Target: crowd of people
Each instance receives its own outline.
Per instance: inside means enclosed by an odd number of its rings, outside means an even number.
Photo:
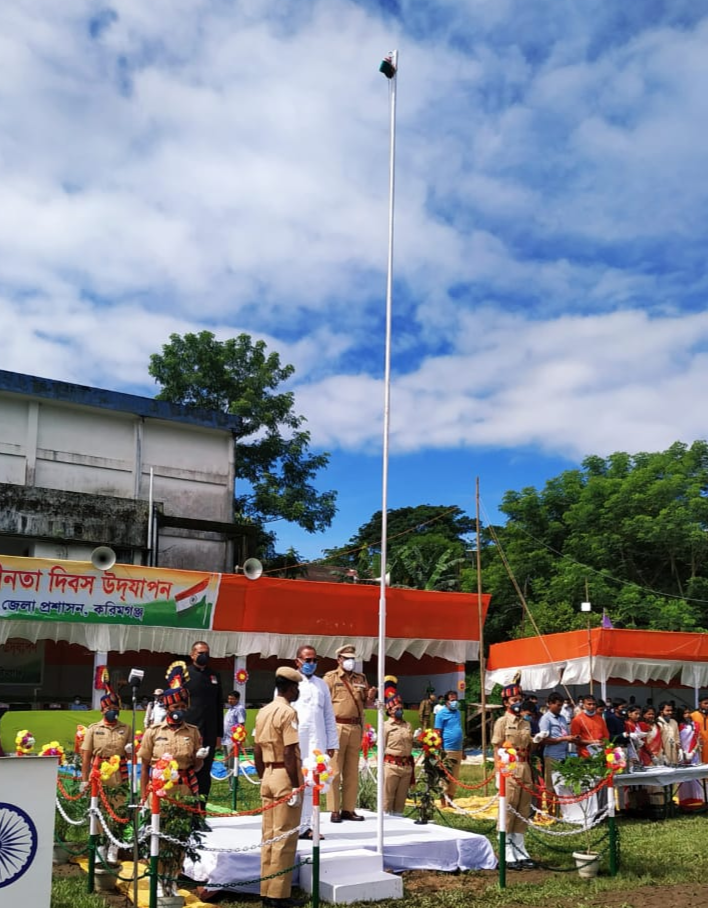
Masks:
[[[293,665],[276,669],[274,699],[258,711],[254,732],[254,761],[261,783],[263,818],[261,860],[262,894],[266,908],[285,908],[299,903],[291,897],[291,872],[298,839],[312,839],[312,788],[303,786],[302,760],[316,751],[328,755],[332,782],[327,796],[330,823],[365,821],[357,811],[359,756],[365,724],[364,708],[374,705],[378,692],[356,668],[356,646],[347,643],[337,650],[337,667],[319,677],[317,651],[310,643],[299,646]],[[609,742],[626,749],[629,769],[658,765],[679,766],[708,761],[708,694],[700,699],[698,710],[677,709],[671,700],[643,706],[618,698],[606,704],[587,693],[575,703],[559,692],[552,692],[543,706],[515,682],[502,690],[503,714],[495,721],[491,742],[498,763],[500,747],[514,747],[515,763],[507,782],[506,863],[511,870],[535,867],[525,847],[525,831],[534,787],[541,781],[549,794],[555,792],[563,762],[572,755],[587,759]],[[157,688],[146,712],[144,735],[136,758],[142,763],[141,790],[145,796],[153,769],[167,753],[177,763],[179,780],[174,792],[194,797],[205,804],[210,792],[212,762],[222,744],[227,765],[233,765],[232,729],[247,722],[239,691],[229,692],[225,711],[220,676],[210,663],[209,644],[198,640],[191,649],[189,660],[174,662],[167,671],[165,688]],[[414,782],[414,728],[405,720],[396,678],[387,675],[382,696],[387,718],[383,727],[384,812],[401,815],[410,787]],[[83,743],[82,786],[87,787],[92,768],[115,755],[120,763],[112,784],[125,779],[131,750],[130,727],[119,720],[120,701],[108,685],[101,701],[102,719],[88,728]],[[463,730],[456,690],[437,696],[430,690],[419,706],[420,729],[435,728],[440,731],[445,767],[444,798],[453,799],[463,757]],[[683,782],[678,791],[682,804],[704,803],[701,782]]]
[[[643,706],[620,697],[606,703],[589,694],[579,697],[576,703],[556,690],[550,694],[544,707],[539,707],[537,696],[523,692],[517,681],[502,689],[503,714],[495,723],[492,738],[497,771],[502,769],[500,749],[514,747],[516,763],[507,781],[506,866],[514,871],[535,867],[525,847],[525,830],[530,813],[534,789],[546,789],[550,811],[554,811],[554,797],[562,783],[562,765],[569,757],[587,759],[601,752],[608,743],[622,748],[626,754],[627,770],[640,772],[654,766],[680,767],[708,762],[708,694],[701,695],[697,710],[677,707],[673,701],[662,701],[656,708],[650,700]],[[623,791],[619,807],[638,812],[666,803],[663,786],[638,786]],[[677,789],[678,803],[687,808],[705,805],[705,788],[700,780],[681,781]]]

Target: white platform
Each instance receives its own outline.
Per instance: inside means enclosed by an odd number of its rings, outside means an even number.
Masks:
[[[376,850],[377,822],[375,813],[359,810],[367,818],[361,823],[330,824],[328,813],[322,814],[321,831],[325,837],[320,846],[320,894],[323,900],[335,903],[402,897],[402,881],[391,873],[417,869],[448,871],[497,868],[497,859],[487,837],[435,824],[416,825],[412,819],[385,817],[383,862]],[[231,888],[227,885],[244,882],[234,890],[258,894],[259,883],[246,881],[257,880],[260,874],[260,850],[256,847],[242,852],[237,849],[257,845],[261,839],[261,819],[257,817],[209,817],[210,832],[205,835],[204,846],[218,851],[201,850],[199,861],[185,861],[185,873],[210,889]],[[293,883],[311,892],[311,864],[295,870]],[[312,845],[310,841],[298,840],[297,861],[312,854]]]

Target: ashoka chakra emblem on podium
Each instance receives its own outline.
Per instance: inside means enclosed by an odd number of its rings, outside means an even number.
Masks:
[[[13,883],[23,875],[29,868],[35,857],[37,849],[37,833],[35,825],[30,816],[18,806],[0,802],[0,889]]]

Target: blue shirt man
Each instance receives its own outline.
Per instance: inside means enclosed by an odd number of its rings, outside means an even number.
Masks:
[[[224,717],[223,737],[223,741],[228,750],[231,750],[232,746],[231,738],[232,730],[235,726],[246,723],[246,708],[240,704],[240,694],[237,690],[229,693],[227,698],[228,708]]]
[[[441,732],[445,763],[448,772],[447,781],[443,781],[444,796],[452,801],[456,788],[456,781],[459,777],[462,758],[463,733],[456,691],[448,691],[445,696],[445,704],[435,717],[435,728]],[[443,807],[447,803],[443,797]]]

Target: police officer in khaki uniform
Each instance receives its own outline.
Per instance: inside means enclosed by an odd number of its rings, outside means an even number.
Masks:
[[[145,797],[152,768],[165,754],[169,754],[177,763],[181,780],[170,789],[171,794],[191,795],[198,796],[199,788],[196,774],[201,767],[208,749],[202,746],[201,736],[198,727],[186,723],[185,718],[188,701],[188,692],[182,685],[186,672],[183,668],[183,663],[174,663],[167,671],[172,685],[163,694],[163,701],[167,710],[164,721],[147,729],[144,734],[139,752],[139,756],[142,761],[141,782],[141,796]]]
[[[262,816],[262,843],[261,852],[261,877],[260,892],[265,908],[287,908],[305,903],[291,898],[292,870],[286,873],[279,872],[294,867],[298,836],[295,832],[276,842],[271,841],[290,831],[299,829],[302,806],[302,794],[298,790],[303,784],[300,753],[297,714],[291,704],[299,697],[299,684],[304,678],[296,669],[283,666],[276,670],[276,695],[273,701],[261,709],[257,714],[254,732],[254,762],[261,781],[261,794],[264,810]],[[284,801],[269,809],[271,804]]]
[[[102,784],[108,787],[117,787],[128,779],[126,755],[132,753],[131,730],[126,723],[119,721],[120,700],[110,687],[106,686],[106,692],[100,701],[102,719],[87,728],[82,746],[82,791],[88,787],[91,770],[100,767],[101,763],[116,755],[122,758],[118,772],[114,773]]]
[[[387,676],[384,680],[384,699],[386,711],[389,717],[384,724],[383,730],[384,766],[384,813],[402,816],[410,786],[415,780],[412,752],[413,744],[413,728],[403,717],[403,705],[397,690],[397,679],[393,676]]]
[[[512,746],[516,751],[516,766],[511,775],[507,776],[506,787],[507,804],[506,823],[506,867],[512,870],[532,869],[537,865],[530,857],[525,846],[526,823],[512,812],[511,807],[523,817],[529,817],[532,798],[530,790],[533,784],[529,757],[532,746],[531,724],[520,716],[520,707],[523,700],[523,693],[519,684],[515,681],[502,689],[501,698],[506,711],[495,723],[492,736],[496,769],[499,773],[502,764],[498,752],[499,748]],[[520,787],[521,782],[525,788]]]
[[[132,752],[131,729],[126,723],[119,721],[120,699],[106,683],[105,692],[100,701],[102,719],[87,728],[82,745],[82,780],[80,788],[83,792],[90,784],[89,780],[92,771],[99,771],[101,764],[116,755],[120,757],[119,769],[100,784],[113,790],[128,780],[127,758]],[[111,842],[103,852],[103,856],[108,863],[118,863],[118,848]],[[120,808],[125,802],[124,795],[119,793],[113,801],[114,810]]]
[[[365,818],[355,813],[358,785],[359,752],[361,745],[364,722],[364,709],[367,702],[376,696],[376,687],[370,687],[364,675],[353,671],[357,654],[353,645],[347,644],[336,650],[339,667],[325,674],[323,679],[329,688],[338,732],[339,749],[332,759],[333,780],[327,799],[331,822],[339,823],[344,820],[361,821]]]

